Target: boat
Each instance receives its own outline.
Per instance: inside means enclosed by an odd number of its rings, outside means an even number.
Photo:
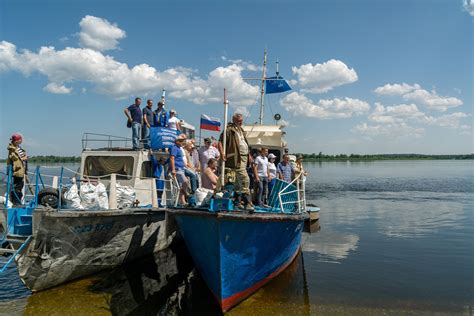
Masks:
[[[226,312],[251,295],[283,271],[290,265],[300,251],[301,241],[304,224],[310,217],[306,206],[304,182],[299,174],[290,184],[278,179],[270,193],[267,209],[256,207],[252,213],[234,208],[231,198],[232,192],[221,186],[225,192],[222,198],[214,196],[208,209],[178,208],[173,211],[181,235],[184,240],[196,266],[223,311]],[[259,124],[243,126],[251,150],[255,151],[261,147],[266,147],[280,159],[283,155],[286,144],[283,138],[284,134],[280,125],[262,125],[264,84],[268,80],[282,80],[277,71],[277,77],[266,78],[265,74],[266,56],[265,52],[262,82],[262,92]],[[224,121],[227,122],[227,102],[224,91]],[[220,174],[223,175],[224,165]],[[275,115],[275,120],[280,119]]]
[[[152,175],[149,150],[134,151],[128,145],[129,139],[107,135],[85,133],[82,140],[83,148],[79,172],[71,171],[76,175],[71,179],[82,186],[101,183],[108,188],[108,209],[83,210],[65,203],[66,180],[63,174],[67,168],[61,167],[60,172],[52,177],[51,186],[47,185],[47,169],[37,166],[32,176],[34,183],[29,185],[32,194],[22,207],[0,206],[0,223],[3,229],[0,235],[0,273],[15,261],[20,279],[31,291],[38,291],[50,288],[66,282],[112,268],[167,248],[176,234],[175,227],[167,221],[166,209],[158,205],[156,182]],[[120,185],[134,189],[134,204],[120,207],[116,192]],[[168,180],[161,196],[164,204],[173,204],[174,196],[172,185]],[[11,190],[11,170],[7,171],[6,196]],[[157,160],[166,153],[158,152],[153,154]],[[117,142],[124,142],[125,146],[116,146]],[[96,149],[98,143],[106,144]]]

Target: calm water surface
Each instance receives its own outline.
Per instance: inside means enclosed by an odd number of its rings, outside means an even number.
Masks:
[[[474,163],[470,161],[381,161],[351,163],[341,162],[307,163],[307,199],[321,207],[320,232],[303,237],[303,251],[286,271],[254,295],[232,310],[229,315],[381,315],[472,315],[474,303]],[[174,315],[219,314],[218,308],[201,278],[194,268],[184,245],[176,244],[172,248],[128,266],[32,295],[24,288],[13,267],[0,277],[0,314],[53,315],[73,314],[78,315]]]

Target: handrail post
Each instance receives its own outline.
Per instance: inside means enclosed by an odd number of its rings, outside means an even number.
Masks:
[[[8,165],[7,168],[7,186],[6,195],[6,199],[5,204],[6,202],[6,208],[8,208],[8,204],[10,196],[11,176],[12,178],[12,169],[11,165]]]
[[[299,212],[301,211],[301,207],[300,203],[301,205],[300,196],[300,180],[298,177],[296,182],[297,190],[297,211]]]
[[[62,182],[64,169],[64,165],[63,167],[62,165],[61,170],[59,184],[59,191],[58,206],[58,210],[61,209],[62,195]]]
[[[34,206],[35,208],[38,204],[38,194],[39,184],[39,180],[40,178],[42,182],[42,180],[39,174],[40,172],[40,166],[37,166],[35,172],[35,193],[34,202]]]

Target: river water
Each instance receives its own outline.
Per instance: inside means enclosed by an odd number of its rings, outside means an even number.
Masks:
[[[308,201],[321,207],[319,232],[303,236],[303,251],[288,269],[251,297],[230,311],[231,315],[473,315],[474,300],[474,161],[398,161],[306,163]],[[195,315],[219,315],[219,310],[210,293],[194,267],[185,247],[177,242],[172,248],[124,267],[32,295],[22,284],[13,266],[0,277],[0,314],[5,315]]]

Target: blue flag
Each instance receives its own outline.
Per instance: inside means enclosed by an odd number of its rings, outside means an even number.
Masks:
[[[287,81],[280,76],[276,76],[278,77],[271,77],[266,79],[266,85],[265,89],[266,94],[279,93],[281,93],[287,91],[292,90]]]
[[[151,147],[153,149],[159,149],[170,148],[174,145],[176,137],[178,136],[179,132],[179,131],[167,128],[161,127],[151,127],[150,129]]]

